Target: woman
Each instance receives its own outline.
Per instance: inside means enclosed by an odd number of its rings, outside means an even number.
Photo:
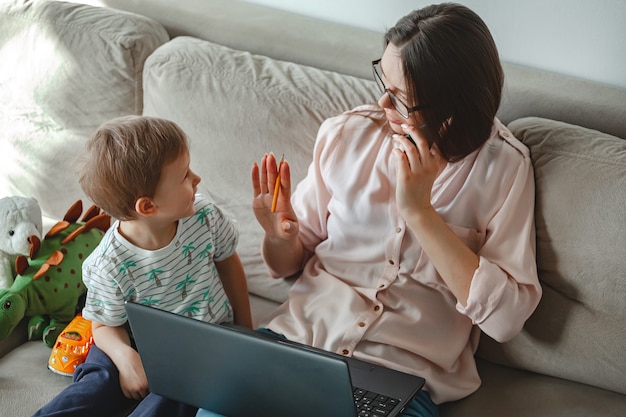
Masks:
[[[266,155],[259,166],[252,166],[253,210],[265,233],[261,251],[273,277],[300,276],[290,291],[289,298],[270,318],[268,329],[286,338],[425,377],[425,388],[404,412],[403,416],[438,416],[438,404],[463,398],[478,389],[480,381],[473,357],[481,331],[501,342],[516,336],[542,296],[536,272],[534,222],[534,178],[528,150],[495,117],[504,80],[496,46],[485,24],[474,12],[458,4],[433,5],[410,13],[386,33],[383,57],[373,62],[373,74],[382,92],[377,105],[364,105],[324,122],[319,131],[309,172],[292,195],[288,161],[278,167],[274,155]],[[279,169],[281,181],[279,197],[272,211],[273,192]]]

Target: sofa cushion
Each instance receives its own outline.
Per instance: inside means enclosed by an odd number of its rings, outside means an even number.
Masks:
[[[626,140],[570,124],[538,118],[525,118],[512,122],[509,126],[515,135],[529,147],[535,171],[536,193],[537,258],[539,275],[544,293],[538,308],[528,321],[522,333],[509,342],[501,345],[483,336],[478,355],[495,362],[581,382],[626,394],[626,362],[623,357],[626,340],[626,266],[623,259],[626,246]]]
[[[2,393],[0,400],[1,411],[3,416],[21,417],[30,416],[38,409],[48,402],[72,381],[71,377],[59,375],[48,370],[47,365],[51,350],[40,340],[26,342],[19,348],[13,350],[0,359],[2,373],[0,379],[0,386]]]
[[[129,114],[140,114],[142,110],[142,70],[145,59],[155,48],[169,39],[166,31],[159,23],[144,17],[126,12],[72,3],[36,0],[13,0],[0,2],[0,127],[0,141],[2,148],[0,155],[0,196],[23,195],[37,198],[45,216],[60,218],[76,199],[85,199],[72,168],[72,160],[82,149],[83,142],[101,123],[113,117]]]
[[[264,153],[274,152],[279,157],[284,154],[292,169],[292,182],[294,186],[305,174],[312,157],[312,151],[317,130],[323,120],[360,104],[374,101],[377,96],[375,82],[238,51],[192,37],[177,37],[155,51],[147,60],[144,71],[144,114],[168,118],[178,123],[190,137],[192,167],[202,178],[198,191],[210,197],[231,216],[239,222],[240,232],[238,251],[247,273],[250,292],[277,301],[284,301],[290,284],[282,280],[270,280],[259,252],[263,231],[256,221],[251,210],[252,192],[250,173],[253,162],[259,162]]]
[[[481,386],[476,392],[461,400],[444,404],[440,408],[440,417],[462,416],[467,417],[587,417],[593,416],[612,417],[623,417],[626,409],[626,396],[610,391],[571,381],[493,364],[478,358],[477,365],[481,378]]]

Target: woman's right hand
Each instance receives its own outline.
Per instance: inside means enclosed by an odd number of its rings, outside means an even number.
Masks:
[[[291,197],[291,184],[289,163],[285,160],[280,166],[280,185],[275,209],[272,213],[275,186],[279,172],[279,166],[273,153],[263,155],[260,166],[256,162],[253,164],[251,176],[254,194],[252,205],[255,217],[264,230],[267,238],[272,239],[291,240],[298,236],[298,221],[290,201]]]

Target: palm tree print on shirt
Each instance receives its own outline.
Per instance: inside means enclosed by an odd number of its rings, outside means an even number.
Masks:
[[[109,281],[112,287],[116,287],[116,297],[121,297],[122,295],[122,289],[118,284],[115,278],[113,278],[109,280]]]
[[[161,287],[163,285],[158,277],[158,274],[160,274],[164,272],[163,270],[159,268],[154,268],[156,269],[153,269],[149,272],[144,275],[148,275],[148,281],[150,281],[154,280],[155,284],[157,287]]]
[[[200,312],[200,308],[196,305],[200,302],[196,301],[191,304],[182,310],[181,313],[191,318],[196,315]]]
[[[133,287],[129,289],[128,293],[125,298],[126,300],[131,301],[135,301],[136,297],[136,289]]]
[[[99,315],[103,315],[104,313],[104,307],[108,304],[104,301],[99,299],[93,299],[91,303],[92,307],[95,307],[94,314]]]
[[[207,265],[211,267],[212,257],[209,256],[211,252],[210,252],[212,249],[212,243],[209,242],[206,246],[204,250],[200,253],[200,259],[207,258]]]
[[[183,300],[187,297],[187,286],[196,282],[196,280],[193,280],[191,276],[187,274],[185,279],[179,283],[174,287],[178,290],[181,290],[181,296]]]
[[[187,265],[191,265],[192,259],[192,251],[196,249],[194,245],[193,247],[193,241],[188,244],[183,246],[183,250],[182,251],[183,257],[187,257]]]
[[[210,228],[209,215],[213,214],[213,212],[210,208],[206,207],[203,207],[203,208],[196,212],[196,223],[204,224],[209,232],[211,231]]]
[[[141,304],[148,306],[158,305],[160,302],[160,300],[155,299],[151,297],[147,298],[144,298],[141,302]]]
[[[206,291],[203,295],[203,300],[207,300],[208,312],[212,319],[215,319],[215,315],[212,310],[211,308],[211,304],[214,300],[214,297],[210,295],[212,287],[208,286]]]
[[[135,267],[136,263],[131,259],[126,259],[128,260],[123,261],[119,271],[124,275],[125,277],[127,273],[132,282],[135,282],[135,279],[131,272],[130,267]]]

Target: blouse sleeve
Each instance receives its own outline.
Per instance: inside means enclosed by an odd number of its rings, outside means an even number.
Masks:
[[[502,342],[509,340],[520,332],[525,322],[538,305],[542,293],[537,274],[534,214],[535,188],[532,164],[528,151],[523,149],[521,161],[499,208],[488,224],[485,243],[478,253],[480,259],[479,266],[474,274],[466,307],[457,302],[457,310],[468,317],[484,332],[497,341]],[[518,161],[520,152],[516,152]]]
[[[323,175],[323,165],[329,163],[327,159],[332,154],[328,147],[333,144],[333,139],[339,135],[343,127],[342,117],[336,117],[325,120],[320,127],[316,140],[313,152],[313,159],[308,168],[307,175],[297,186],[292,196],[291,202],[299,222],[300,238],[307,252],[312,253],[317,245],[327,238],[327,221],[328,212],[327,208],[332,196],[325,183]]]

